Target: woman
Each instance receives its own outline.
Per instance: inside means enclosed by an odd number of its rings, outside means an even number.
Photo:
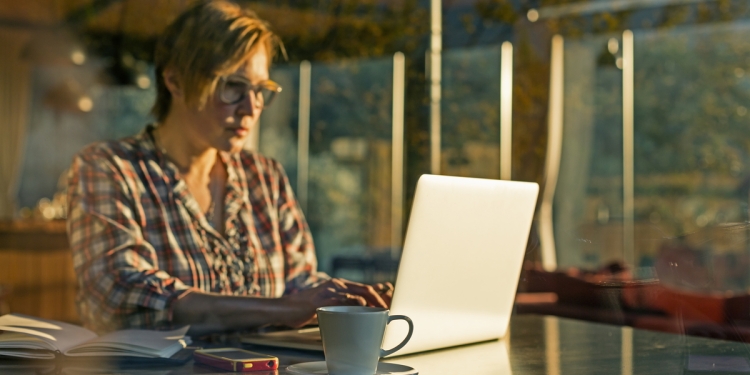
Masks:
[[[158,43],[155,58],[158,95],[153,111],[158,122],[131,138],[88,146],[74,159],[69,178],[69,207],[68,230],[79,282],[78,306],[85,324],[99,333],[129,327],[163,328],[190,323],[192,334],[251,328],[269,324],[298,327],[312,320],[319,306],[356,304],[386,307],[392,285],[369,286],[329,277],[317,272],[312,237],[282,167],[273,160],[241,150],[262,111],[282,89],[269,79],[269,66],[280,43],[265,23],[253,13],[225,0],[200,3],[182,14],[167,29]]]

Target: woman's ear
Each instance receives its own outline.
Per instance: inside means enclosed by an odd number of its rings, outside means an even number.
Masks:
[[[168,89],[173,98],[183,98],[184,95],[180,81],[176,73],[172,69],[166,68],[162,74],[166,88]]]

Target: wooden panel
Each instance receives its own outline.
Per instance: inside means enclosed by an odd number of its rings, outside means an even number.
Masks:
[[[0,220],[0,250],[29,250],[33,251],[44,250],[62,250],[68,248],[68,243],[66,231],[65,220],[44,221],[38,220],[24,220],[14,221]]]
[[[68,247],[64,221],[47,222],[30,220],[13,222],[5,221],[0,222],[0,283],[3,289],[10,289],[5,292],[5,306],[11,312],[76,323],[80,320],[75,307],[76,277],[73,267],[72,254]]]
[[[67,248],[54,251],[0,250],[0,284],[8,286],[10,291],[7,297],[7,303],[11,312],[21,313],[51,319],[73,322],[79,321],[75,306],[76,278],[73,268],[71,252]]]

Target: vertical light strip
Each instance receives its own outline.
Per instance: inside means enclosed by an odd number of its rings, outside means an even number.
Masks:
[[[513,85],[513,45],[507,41],[502,44],[501,52],[500,103],[500,179],[507,180],[511,180],[512,143],[512,107]]]
[[[403,53],[398,52],[394,54],[393,61],[392,130],[392,182],[391,205],[391,255],[394,260],[399,255],[402,244],[404,192],[404,118],[405,96],[405,58]]]
[[[558,178],[562,148],[563,124],[564,64],[564,41],[562,36],[556,35],[552,38],[551,61],[549,105],[548,116],[548,141],[545,165],[545,179],[544,188],[540,210],[540,231],[542,266],[546,271],[554,271],[557,267],[557,258],[554,235],[552,210],[556,186]]]
[[[300,63],[299,106],[298,131],[298,151],[297,190],[298,200],[303,211],[307,212],[308,194],[309,164],[309,146],[310,124],[310,108],[311,86],[311,66],[310,62],[305,60]]]
[[[623,261],[631,267],[635,267],[634,234],[634,39],[632,31],[626,30],[623,34],[623,110],[623,214]]]
[[[557,317],[551,316],[544,316],[545,349],[546,375],[561,375],[560,356],[560,343],[559,320]]]
[[[622,339],[621,340],[621,357],[622,375],[633,375],[633,331],[632,327],[622,327],[621,330]]]
[[[442,39],[442,0],[431,0],[431,31],[430,48],[428,56],[429,66],[429,75],[430,87],[429,91],[430,101],[430,136],[431,146],[430,148],[431,174],[440,174],[441,154],[441,115],[440,111],[441,97],[441,61]]]

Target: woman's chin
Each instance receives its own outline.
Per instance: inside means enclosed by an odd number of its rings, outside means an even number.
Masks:
[[[241,151],[246,145],[249,137],[247,136],[237,137],[239,136],[226,136],[226,133],[225,136],[213,142],[213,147],[218,150],[224,152],[228,152],[232,153]]]
[[[245,147],[247,139],[246,137],[242,137],[244,138],[236,139],[234,138],[229,141],[223,151],[231,153],[236,153],[242,151]]]

